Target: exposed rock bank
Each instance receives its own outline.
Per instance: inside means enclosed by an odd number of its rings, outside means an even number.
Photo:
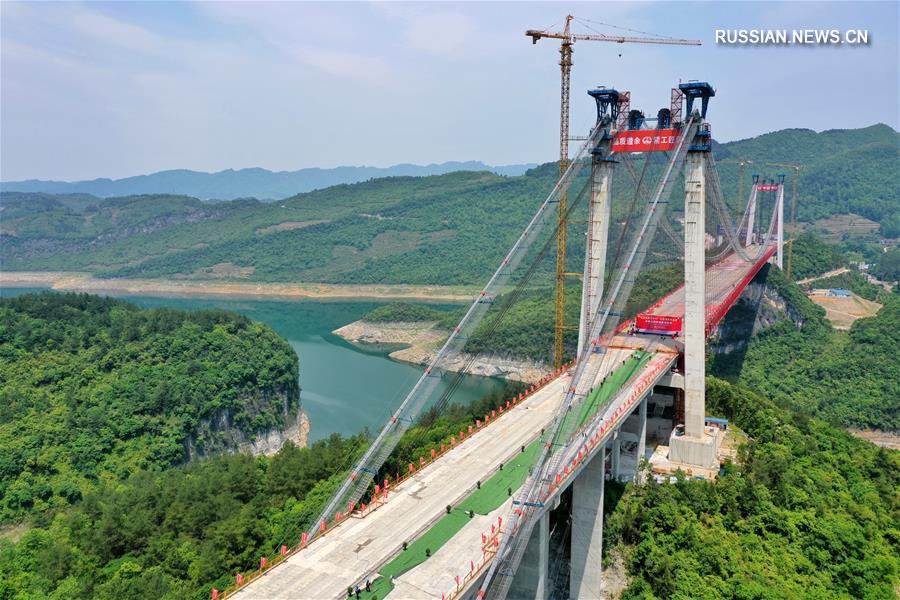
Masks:
[[[436,328],[436,322],[378,322],[356,321],[334,331],[333,333],[352,343],[389,345],[400,345],[405,346],[388,354],[392,359],[413,364],[425,365],[430,362],[448,335],[448,331]],[[469,354],[462,353],[449,363],[447,368],[452,371],[465,371],[470,374],[495,377],[528,383],[534,383],[551,371],[547,365],[540,362],[499,356],[479,355],[474,357],[474,362],[465,369],[466,365],[473,357]]]
[[[308,417],[299,407],[295,396],[296,391],[285,390],[276,396],[282,403],[281,419],[284,425],[253,433],[246,431],[246,427],[240,427],[235,423],[231,413],[225,410],[218,411],[212,416],[200,419],[194,435],[187,439],[185,451],[187,461],[223,453],[236,452],[246,453],[255,456],[276,454],[289,440],[299,447],[307,446],[310,425]],[[251,417],[261,413],[261,406],[271,400],[247,398],[244,406]]]

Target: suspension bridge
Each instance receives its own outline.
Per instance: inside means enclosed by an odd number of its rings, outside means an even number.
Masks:
[[[724,432],[705,415],[705,342],[765,263],[783,264],[783,182],[755,181],[744,208],[730,207],[724,199],[714,159],[707,110],[715,91],[707,82],[689,82],[672,89],[670,105],[651,119],[630,106],[630,93],[604,88],[589,91],[597,106],[597,121],[589,136],[451,334],[308,531],[261,559],[259,571],[236,574],[233,588],[213,591],[213,599],[346,598],[349,594],[371,599],[404,598],[549,598],[552,592],[550,512],[570,510],[571,530],[566,588],[570,598],[602,598],[602,508],[606,479],[641,480],[648,474],[648,423],[668,413],[665,451],[653,469],[680,470],[691,476],[716,477]],[[580,182],[588,198],[582,301],[575,359],[449,438],[399,474],[387,473],[384,465],[400,438],[426,409],[448,405],[454,385],[441,392],[437,382],[455,376],[445,367],[459,358],[476,327],[496,328],[553,240],[553,208]],[[633,316],[624,311],[637,277],[657,247],[668,247],[684,258],[684,284]],[[613,194],[613,175],[622,165],[634,188],[624,222],[614,222],[611,209],[620,199]],[[679,181],[683,188],[683,217],[673,224],[673,191]]]

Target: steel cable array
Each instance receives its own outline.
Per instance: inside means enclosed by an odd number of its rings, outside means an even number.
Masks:
[[[490,308],[491,302],[503,289],[553,215],[551,208],[568,189],[572,182],[583,167],[589,150],[596,146],[599,130],[594,132],[579,150],[566,171],[549,194],[483,289],[473,302],[457,326],[430,362],[424,373],[409,392],[401,404],[327,505],[309,531],[310,539],[329,522],[337,512],[345,508],[351,509],[361,498],[404,433],[408,429],[435,394],[438,384],[447,364],[462,351],[462,347]]]

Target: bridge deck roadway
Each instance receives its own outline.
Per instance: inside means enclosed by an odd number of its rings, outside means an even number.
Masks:
[[[711,311],[714,307],[722,303],[749,272],[752,265],[733,252],[721,261],[709,266],[706,271],[707,284],[706,289],[706,300],[707,312]],[[652,314],[671,316],[684,316],[684,287],[682,286],[663,298],[660,304],[652,309]],[[747,253],[753,258],[760,250],[760,246],[753,245],[746,248]]]
[[[400,552],[404,541],[411,542],[444,515],[447,504],[454,505],[474,489],[477,481],[486,481],[500,464],[519,452],[521,447],[535,439],[556,414],[570,377],[565,373],[491,423],[393,489],[386,503],[363,519],[348,519],[247,586],[231,597],[243,600],[305,598],[320,600],[346,597],[347,587],[366,578],[374,578],[378,569]],[[591,358],[602,362],[597,375],[598,382],[631,354],[631,350],[619,349]],[[473,535],[475,530],[470,528],[466,535]]]

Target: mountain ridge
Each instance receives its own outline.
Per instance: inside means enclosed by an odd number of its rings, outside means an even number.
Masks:
[[[486,171],[505,176],[517,176],[538,165],[529,163],[492,166],[479,161],[448,161],[423,165],[401,163],[387,167],[357,166],[342,166],[331,168],[310,167],[291,171],[273,171],[259,167],[252,167],[208,172],[185,169],[174,169],[116,179],[98,178],[88,180],[68,181],[32,179],[0,182],[0,191],[63,194],[89,194],[103,198],[147,194],[165,194],[188,195],[205,200],[231,200],[249,197],[268,200],[280,200],[297,194],[342,184],[355,183],[374,178],[397,176],[423,176],[438,175],[456,171]]]

